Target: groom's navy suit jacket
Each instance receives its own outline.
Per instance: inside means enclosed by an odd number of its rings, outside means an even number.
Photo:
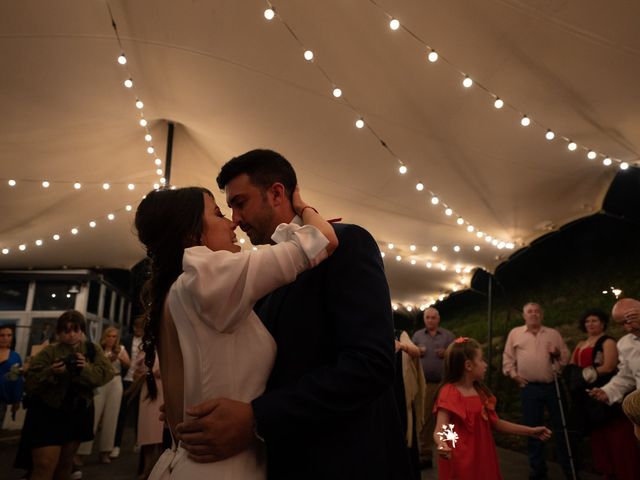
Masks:
[[[258,434],[266,440],[269,480],[407,479],[408,458],[392,388],[395,374],[394,335],[390,296],[379,249],[369,233],[357,225],[334,224],[340,245],[331,257],[316,267],[299,275],[295,282],[277,290],[260,301],[254,309],[275,339],[278,349],[275,363],[264,394],[252,402]]]

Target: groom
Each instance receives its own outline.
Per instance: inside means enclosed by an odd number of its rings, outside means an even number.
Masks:
[[[368,232],[356,225],[336,224],[335,228],[340,244],[334,254],[319,266],[301,274],[294,283],[280,288],[260,301],[254,309],[277,343],[277,356],[265,393],[249,404],[228,399],[211,399],[187,411],[196,418],[178,428],[184,446],[196,461],[216,461],[236,454],[257,438],[266,443],[269,478],[273,480],[406,479],[408,462],[392,388],[394,376],[394,335],[389,292],[378,247]],[[255,244],[267,244],[278,224],[295,221],[291,195],[297,184],[296,174],[287,160],[276,152],[268,150],[253,150],[231,160],[224,165],[217,179],[218,186],[226,192],[227,201],[233,212],[233,219]],[[246,345],[246,354],[251,356],[251,345]]]

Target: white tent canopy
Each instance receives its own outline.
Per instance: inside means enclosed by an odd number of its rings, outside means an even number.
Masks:
[[[210,187],[224,206],[224,197],[214,185],[219,167],[230,158],[253,148],[273,148],[289,159],[296,168],[304,196],[325,215],[365,226],[381,245],[394,302],[421,305],[469,282],[471,267],[491,268],[511,253],[506,244],[519,248],[551,229],[599,210],[604,195],[621,162],[637,165],[640,148],[640,98],[636,86],[640,73],[640,3],[626,0],[542,1],[507,0],[427,2],[419,0],[280,1],[273,4],[277,16],[269,22],[263,14],[269,3],[257,0],[171,2],[167,0],[108,1],[122,42],[119,46],[105,1],[70,0],[63,2],[25,0],[0,3],[0,143],[2,216],[0,226],[0,268],[130,267],[145,256],[132,233],[133,212],[127,212],[159,179],[153,159],[165,160],[168,121],[175,123],[170,183]],[[140,115],[147,119],[152,141],[146,143]],[[496,246],[477,236],[479,230],[504,243]],[[440,54],[436,63],[426,60],[432,48]],[[401,22],[398,31],[388,27],[392,16]],[[496,95],[506,103],[500,110],[493,107]],[[465,75],[475,82],[469,89],[461,85]],[[302,56],[307,48],[315,54],[311,63]],[[546,129],[555,131],[555,140],[545,140]],[[331,94],[336,85],[344,92],[339,99]],[[121,52],[127,56],[126,66],[116,62]],[[125,79],[133,78],[133,89],[122,86]],[[524,114],[532,121],[527,128],[520,123]],[[366,124],[361,130],[354,125],[360,117]],[[403,164],[409,169],[403,176],[397,169]]]

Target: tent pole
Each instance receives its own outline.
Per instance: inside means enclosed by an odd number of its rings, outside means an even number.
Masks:
[[[173,144],[174,126],[174,122],[168,122],[167,145],[165,161],[165,173],[164,177],[166,180],[166,185],[171,185],[171,168],[172,156]]]
[[[489,387],[491,388],[492,370],[492,339],[493,335],[492,328],[492,281],[493,275],[489,272],[488,283],[487,297],[488,313],[487,311],[488,319],[488,353],[487,362],[488,366],[487,377]]]

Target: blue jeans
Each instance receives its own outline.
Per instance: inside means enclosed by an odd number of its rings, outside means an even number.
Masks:
[[[552,423],[551,427],[557,450],[559,462],[567,478],[572,478],[568,452],[563,429],[561,413],[555,386],[553,383],[528,383],[521,391],[521,397],[523,416],[523,423],[528,426],[539,426],[544,425],[544,410],[547,409]],[[544,455],[544,445],[542,441],[531,437],[528,440],[529,462],[532,475],[539,476],[545,476],[547,471]],[[563,398],[563,404],[566,412],[566,403]]]

